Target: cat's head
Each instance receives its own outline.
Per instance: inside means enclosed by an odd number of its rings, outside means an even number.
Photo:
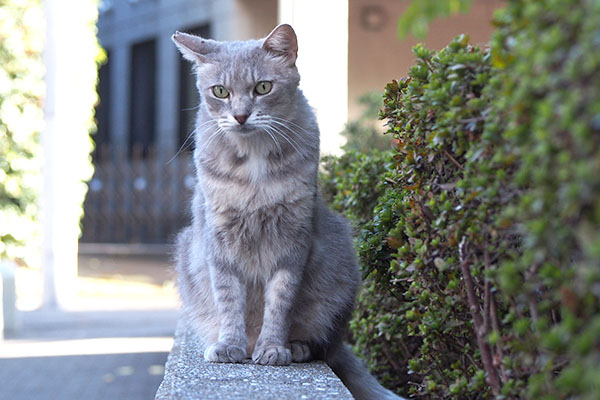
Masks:
[[[229,134],[241,136],[249,136],[277,128],[287,120],[293,111],[300,77],[295,65],[297,54],[297,41],[295,33],[291,26],[284,24],[278,26],[264,39],[239,42],[220,42],[178,32],[173,35],[173,40],[185,59],[194,63],[197,77],[197,87],[200,93],[202,106],[211,120],[205,122],[207,127],[217,127]]]

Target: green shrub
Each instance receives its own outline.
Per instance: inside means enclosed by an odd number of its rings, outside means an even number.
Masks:
[[[403,388],[404,392],[437,394],[441,397],[454,393],[461,398],[477,398],[484,389],[468,306],[462,299],[461,275],[457,265],[458,255],[457,244],[470,222],[472,209],[455,212],[465,194],[458,182],[468,150],[481,134],[483,125],[481,116],[487,104],[481,97],[490,69],[489,54],[469,46],[464,35],[436,55],[421,46],[416,47],[417,65],[410,70],[409,78],[387,85],[382,116],[389,118],[387,125],[395,140],[396,152],[372,156],[345,154],[329,175],[329,180],[335,182],[334,207],[345,211],[350,219],[362,225],[356,243],[366,279],[355,317],[351,325],[357,347],[383,381],[392,387]]]
[[[502,258],[494,278],[510,306],[503,343],[512,356],[512,379],[522,381],[525,398],[597,398],[600,391],[600,93],[600,2],[585,0],[547,0],[537,2],[513,1],[496,17],[498,28],[492,43],[492,60],[498,71],[489,88],[496,96],[486,127],[486,136],[501,135],[509,150],[505,156],[517,160],[518,164],[507,189],[519,197],[504,209],[504,217],[513,221],[514,229],[522,239],[518,250]]]
[[[38,207],[36,203],[40,181],[39,173],[40,163],[36,156],[39,152],[38,135],[42,122],[41,101],[44,89],[42,80],[43,70],[41,59],[43,32],[43,20],[41,4],[36,0],[4,1],[0,7],[0,255],[0,259],[7,258],[22,262],[32,263],[32,253],[36,253],[36,239],[40,233],[36,220]]]
[[[0,259],[6,258],[31,267],[40,266],[40,225],[38,208],[41,183],[41,158],[40,133],[44,124],[42,108],[45,86],[43,81],[44,67],[42,60],[42,50],[44,42],[44,11],[40,0],[6,0],[0,2]],[[97,99],[95,88],[97,77],[97,65],[105,56],[97,44],[95,24],[97,16],[97,0],[86,0],[77,11],[87,27],[87,34],[77,38],[77,48],[82,55],[68,63],[78,62],[79,76],[73,77],[81,88],[81,97],[73,100],[76,105],[70,116],[69,127],[77,132],[69,143],[70,165],[74,175],[56,177],[55,181],[74,180],[71,193],[60,200],[72,204],[62,209],[73,211],[75,218],[71,223],[77,223],[83,209],[82,205],[86,187],[83,182],[91,177],[93,170],[89,154],[93,146],[88,133],[94,131],[93,106]],[[79,227],[72,226],[74,232]]]
[[[325,162],[325,196],[359,226],[356,244],[366,280],[351,327],[356,346],[384,383],[404,394],[439,399],[522,398],[539,399],[595,399],[600,389],[600,91],[600,30],[600,5],[592,1],[545,0],[538,2],[514,0],[496,17],[497,30],[490,50],[470,47],[465,36],[458,37],[446,48],[436,54],[418,45],[414,50],[418,60],[407,78],[387,84],[382,114],[395,145],[394,152],[369,155],[352,153]]]

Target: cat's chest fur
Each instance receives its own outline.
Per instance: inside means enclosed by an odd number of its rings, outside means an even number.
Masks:
[[[271,159],[262,155],[251,155],[233,162],[224,156],[217,159],[201,161],[199,167],[199,181],[203,193],[207,227],[211,232],[222,255],[242,269],[250,280],[261,281],[286,255],[295,244],[309,233],[316,186],[310,178],[311,173],[306,166],[287,171]]]

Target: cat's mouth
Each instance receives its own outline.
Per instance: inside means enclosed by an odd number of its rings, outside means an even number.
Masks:
[[[244,137],[248,137],[253,135],[256,134],[259,130],[257,127],[249,124],[245,124],[241,125],[233,126],[228,129],[231,133]]]

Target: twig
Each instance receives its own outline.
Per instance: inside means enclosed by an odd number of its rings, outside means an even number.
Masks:
[[[534,322],[538,321],[539,317],[539,313],[537,307],[537,300],[532,292],[527,293],[528,304],[530,309],[530,314],[533,321]],[[532,279],[537,273],[539,269],[539,263],[535,263],[525,272],[525,280],[528,281]]]
[[[502,348],[502,343],[501,338],[500,327],[494,294],[492,292],[491,302],[491,306],[490,310],[492,319],[492,326],[494,330],[498,336],[498,342],[496,345],[496,357],[498,361],[495,366],[497,367],[499,366],[502,377],[502,381],[506,382],[508,379],[505,368],[503,363],[504,355]]]
[[[491,387],[494,395],[497,396],[500,390],[500,381],[497,370],[494,367],[490,349],[486,341],[487,332],[484,329],[482,318],[479,312],[478,300],[475,294],[475,290],[473,280],[469,268],[468,257],[466,253],[467,242],[464,236],[459,245],[459,250],[460,264],[467,293],[469,305],[473,320],[475,333],[478,345],[481,355],[482,362],[487,375],[486,380]]]
[[[503,382],[507,382],[508,379],[506,374],[506,370],[503,363],[504,356],[502,348],[501,334],[497,308],[494,294],[492,291],[490,294],[490,316],[491,320],[492,328],[497,335],[498,341],[495,347],[496,351],[494,362],[494,366],[498,369],[499,367],[501,376]],[[485,269],[488,270],[491,268],[491,262],[489,253],[486,248],[484,253],[484,257]]]
[[[457,165],[462,171],[463,167],[448,151],[444,149],[443,151],[446,156],[456,165]]]
[[[489,279],[485,278],[484,289],[484,296],[483,319],[483,331],[489,332],[490,326],[490,299],[491,295],[490,290],[490,283]]]

